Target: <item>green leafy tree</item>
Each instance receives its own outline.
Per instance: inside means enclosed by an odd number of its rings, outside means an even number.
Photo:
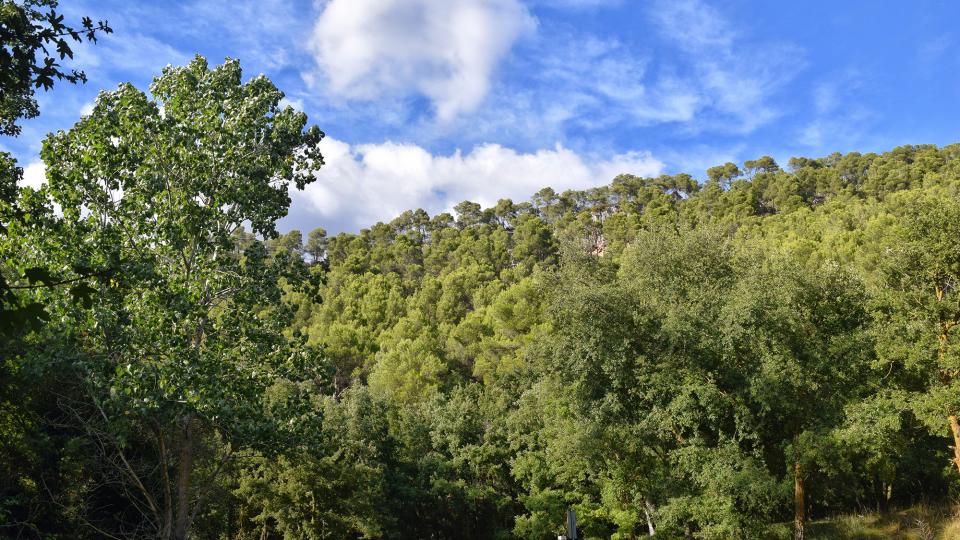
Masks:
[[[308,234],[308,238],[304,248],[305,252],[310,255],[312,263],[316,264],[324,260],[326,257],[328,243],[327,232],[324,228],[315,228]]]
[[[87,399],[70,404],[65,413],[96,442],[102,460],[114,469],[111,478],[127,487],[127,503],[141,514],[136,526],[114,531],[176,539],[190,538],[193,525],[209,501],[211,488],[232,456],[249,449],[282,447],[288,424],[264,413],[261,395],[288,377],[307,380],[323,376],[316,355],[282,335],[291,312],[281,302],[280,278],[294,284],[304,276],[302,261],[268,257],[262,244],[254,242],[237,256],[234,233],[246,222],[261,236],[273,236],[275,221],[287,213],[290,184],[302,189],[323,161],[316,147],[323,134],[315,127],[306,128],[306,115],[278,105],[284,95],[263,75],[243,83],[239,63],[231,60],[211,70],[201,56],[186,66],[166,68],[150,87],[152,98],[128,84],[100,95],[92,112],[69,130],[52,134],[44,143],[42,155],[48,168],[49,194],[62,209],[64,227],[56,237],[43,239],[41,256],[54,261],[84,260],[120,270],[99,280],[91,312],[64,311],[62,315],[74,327],[66,346],[76,360],[63,368],[74,370]]]
[[[39,113],[35,92],[38,87],[50,91],[56,80],[64,80],[71,83],[86,82],[85,72],[63,67],[60,62],[68,58],[73,59],[71,43],[96,42],[98,35],[113,32],[106,21],[94,21],[88,17],[83,17],[80,27],[74,27],[64,23],[64,17],[56,12],[58,2],[54,0],[4,0],[0,6],[0,38],[4,46],[0,49],[0,135],[16,135],[20,133],[19,120],[36,117]]]
[[[3,0],[0,4],[0,81],[0,135],[17,136],[22,131],[18,121],[39,116],[39,108],[35,96],[36,89],[51,90],[57,80],[75,83],[87,82],[84,72],[62,66],[60,62],[74,56],[70,43],[96,42],[97,35],[113,32],[106,21],[96,21],[84,16],[78,29],[66,24],[63,16],[56,12],[56,0]],[[39,325],[50,317],[42,303],[25,301],[19,292],[40,287],[53,287],[77,281],[85,275],[81,267],[78,274],[58,276],[42,265],[12,270],[7,265],[0,273],[0,333],[10,336]],[[26,219],[34,210],[17,205],[18,188],[23,172],[12,155],[0,151],[0,234],[6,234],[10,222]]]
[[[298,258],[303,256],[304,248],[302,234],[299,230],[294,229],[273,239],[268,240],[266,243],[268,249],[274,257],[281,254],[289,258]]]
[[[942,192],[908,193],[891,196],[888,209],[898,219],[888,230],[879,261],[881,272],[887,286],[877,314],[881,339],[878,352],[883,361],[901,366],[919,378],[918,383],[907,387],[914,392],[914,403],[918,415],[935,433],[941,426],[949,427],[953,440],[954,462],[960,473],[960,424],[957,419],[960,414],[960,342],[957,338],[957,329],[960,325],[960,251],[955,240],[960,232],[960,205],[954,196]]]
[[[718,184],[724,187],[728,186],[731,182],[742,174],[738,166],[732,162],[728,162],[723,165],[712,167],[707,170],[707,174],[710,181]]]
[[[784,461],[791,470],[794,483],[795,539],[804,539],[809,486],[807,481],[816,471],[816,467],[832,458],[832,430],[843,425],[846,405],[864,396],[865,377],[869,370],[866,299],[862,286],[853,278],[831,263],[807,270],[797,260],[773,260],[748,269],[728,296],[723,334],[729,345],[729,376],[746,378],[743,398],[751,410],[750,418],[772,470]]]
[[[374,399],[365,387],[357,387],[343,393],[338,400],[313,394],[315,404],[306,412],[314,434],[302,437],[279,459],[261,455],[242,465],[234,494],[240,501],[240,509],[247,517],[238,527],[244,531],[252,529],[251,538],[267,538],[277,534],[285,538],[322,539],[355,538],[396,538],[401,532],[397,527],[399,501],[391,491],[391,468],[395,468],[395,441],[389,431],[389,411],[385,403]],[[289,387],[283,394],[283,399],[289,399],[296,394],[311,394],[310,388]]]
[[[484,221],[484,217],[481,205],[470,201],[462,201],[453,208],[457,215],[457,223],[460,228],[465,228],[477,225]]]

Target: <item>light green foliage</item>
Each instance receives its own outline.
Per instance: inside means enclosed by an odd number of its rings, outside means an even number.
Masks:
[[[304,247],[305,252],[309,254],[313,263],[318,263],[326,258],[327,244],[327,231],[321,227],[313,230],[309,233],[307,242]]]
[[[276,238],[267,241],[266,245],[271,255],[276,256],[282,254],[289,258],[298,257],[302,257],[304,253],[304,246],[302,237],[302,233],[298,230],[292,230],[287,233]]]
[[[56,12],[57,0],[5,0],[0,3],[0,96],[0,136],[18,136],[21,131],[20,121],[37,117],[40,111],[35,96],[37,89],[51,90],[57,80],[74,84],[86,82],[85,72],[63,67],[60,62],[73,56],[71,43],[96,42],[97,36],[113,32],[106,21],[95,21],[83,16],[81,27],[75,28],[64,22],[64,17]],[[17,257],[4,248],[0,256],[0,339],[16,339],[22,332],[39,327],[51,317],[42,303],[18,293],[38,288],[54,288],[72,284],[75,300],[84,301],[90,293],[82,281],[89,275],[88,268],[74,266],[64,275],[45,266],[18,264]],[[0,235],[9,235],[11,225],[37,229],[50,225],[36,215],[42,213],[35,198],[28,195],[18,202],[19,183],[23,177],[23,171],[9,152],[0,152]]]
[[[527,278],[498,294],[492,303],[484,309],[476,311],[463,321],[477,320],[481,326],[481,335],[474,338],[477,353],[473,360],[473,375],[489,383],[495,378],[522,371],[526,368],[526,350],[530,344],[549,335],[549,326],[544,311],[544,286],[541,275],[534,275]]]
[[[146,94],[127,84],[100,95],[92,114],[44,143],[49,187],[15,193],[30,218],[12,221],[2,244],[6,274],[27,280],[17,300],[45,307],[54,323],[39,327],[5,349],[0,395],[0,517],[31,533],[96,538],[98,529],[118,535],[170,538],[553,538],[562,531],[565,509],[577,509],[583,538],[598,538],[764,538],[771,523],[791,520],[795,480],[813,517],[873,507],[882,510],[919,499],[944,500],[960,483],[952,467],[946,417],[957,413],[960,235],[960,147],[906,146],[881,154],[793,158],[785,169],[768,156],[710,168],[703,184],[686,174],[646,178],[621,174],[608,186],[558,193],[546,187],[524,204],[502,198],[492,209],[464,200],[449,214],[411,210],[353,234],[273,230],[290,205],[289,186],[303,187],[323,161],[315,147],[322,135],[302,114],[279,106],[282,94],[263,76],[244,81],[234,60],[212,69],[199,57],[188,66],[166,69]],[[67,287],[49,287],[59,274],[79,277]]]
[[[712,167],[707,170],[707,175],[710,181],[724,186],[728,185],[736,178],[742,174],[739,168],[735,163],[728,162],[723,165]]]
[[[245,222],[264,237],[274,234],[273,225],[289,206],[288,183],[301,187],[313,177],[307,171],[323,162],[314,149],[321,135],[316,128],[305,130],[306,116],[278,105],[283,94],[262,76],[243,84],[239,64],[231,60],[211,70],[200,56],[184,68],[168,68],[151,85],[152,98],[128,84],[99,96],[92,113],[67,131],[50,135],[43,148],[50,184],[44,191],[64,212],[55,235],[47,234],[28,257],[43,257],[49,264],[111,269],[99,277],[89,311],[60,304],[59,321],[72,329],[45,360],[77,376],[77,401],[63,403],[67,423],[97,436],[103,458],[116,463],[118,480],[129,486],[129,503],[141,509],[144,529],[179,539],[187,535],[211,488],[220,467],[206,467],[203,460],[228,461],[232,453],[248,448],[279,448],[288,430],[271,425],[287,419],[264,416],[261,395],[278,380],[323,377],[316,355],[282,336],[290,311],[281,301],[280,278],[292,284],[305,276],[299,258],[270,257],[258,242],[237,253],[232,234]]]

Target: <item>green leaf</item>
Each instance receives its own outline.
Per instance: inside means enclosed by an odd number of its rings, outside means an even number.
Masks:
[[[43,267],[33,267],[24,271],[24,277],[32,284],[36,284],[41,282],[47,285],[51,285],[55,283],[55,280],[48,269]]]
[[[98,290],[85,283],[79,283],[70,288],[70,294],[75,302],[81,303],[85,308],[91,308],[94,295],[98,293]]]

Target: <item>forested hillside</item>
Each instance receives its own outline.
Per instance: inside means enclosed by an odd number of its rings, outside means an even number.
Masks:
[[[283,94],[262,76],[244,82],[237,61],[211,67],[200,57],[186,67],[165,69],[147,93],[128,85],[101,94],[92,112],[43,144],[48,183],[39,189],[21,187],[3,201],[4,318],[0,402],[0,535],[27,538],[556,538],[567,508],[575,508],[585,538],[763,538],[774,523],[831,515],[955,501],[960,491],[960,197],[960,146],[902,146],[882,154],[847,153],[777,163],[769,157],[658,178],[618,175],[606,187],[558,193],[546,187],[526,201],[502,200],[491,209],[466,201],[437,216],[415,209],[355,234],[274,230],[290,203],[289,190],[313,182],[321,133],[303,114],[279,105]]]
[[[355,400],[382,403],[385,433],[405,451],[430,500],[454,500],[426,530],[437,531],[450,518],[449,537],[464,523],[488,536],[546,537],[558,528],[567,504],[578,508],[586,535],[629,539],[655,528],[661,535],[724,538],[760,536],[767,523],[794,518],[794,488],[803,489],[807,511],[818,516],[956,497],[959,462],[955,456],[958,350],[954,328],[960,314],[956,287],[960,264],[960,146],[902,146],[884,154],[836,154],[819,159],[793,158],[784,170],[769,157],[711,168],[702,183],[685,174],[655,178],[616,177],[608,187],[558,194],[546,187],[527,202],[501,201],[491,209],[464,201],[452,215],[412,211],[358,233],[325,238],[322,230],[311,232],[303,249],[296,230],[269,244],[275,252],[303,253],[326,278],[321,304],[290,294],[298,309],[292,327],[324,350],[341,407]]]

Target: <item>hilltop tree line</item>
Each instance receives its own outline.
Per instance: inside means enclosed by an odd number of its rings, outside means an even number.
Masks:
[[[559,193],[545,187],[525,203],[503,199],[490,209],[466,200],[448,214],[412,210],[354,234],[277,232],[274,223],[288,212],[290,188],[304,188],[324,162],[316,147],[323,135],[302,113],[280,105],[283,94],[262,75],[245,81],[236,60],[212,67],[200,56],[185,67],[167,67],[146,92],[127,84],[100,94],[91,113],[43,142],[47,183],[38,189],[14,186],[2,202],[3,317],[0,374],[0,535],[25,538],[553,538],[562,530],[565,509],[576,508],[583,538],[764,538],[771,523],[793,521],[799,539],[809,517],[955,499],[960,489],[960,345],[956,334],[960,318],[960,146],[902,146],[888,152],[791,159],[784,167],[769,157],[710,168],[703,180],[684,174],[647,178],[621,174],[609,186]]]

